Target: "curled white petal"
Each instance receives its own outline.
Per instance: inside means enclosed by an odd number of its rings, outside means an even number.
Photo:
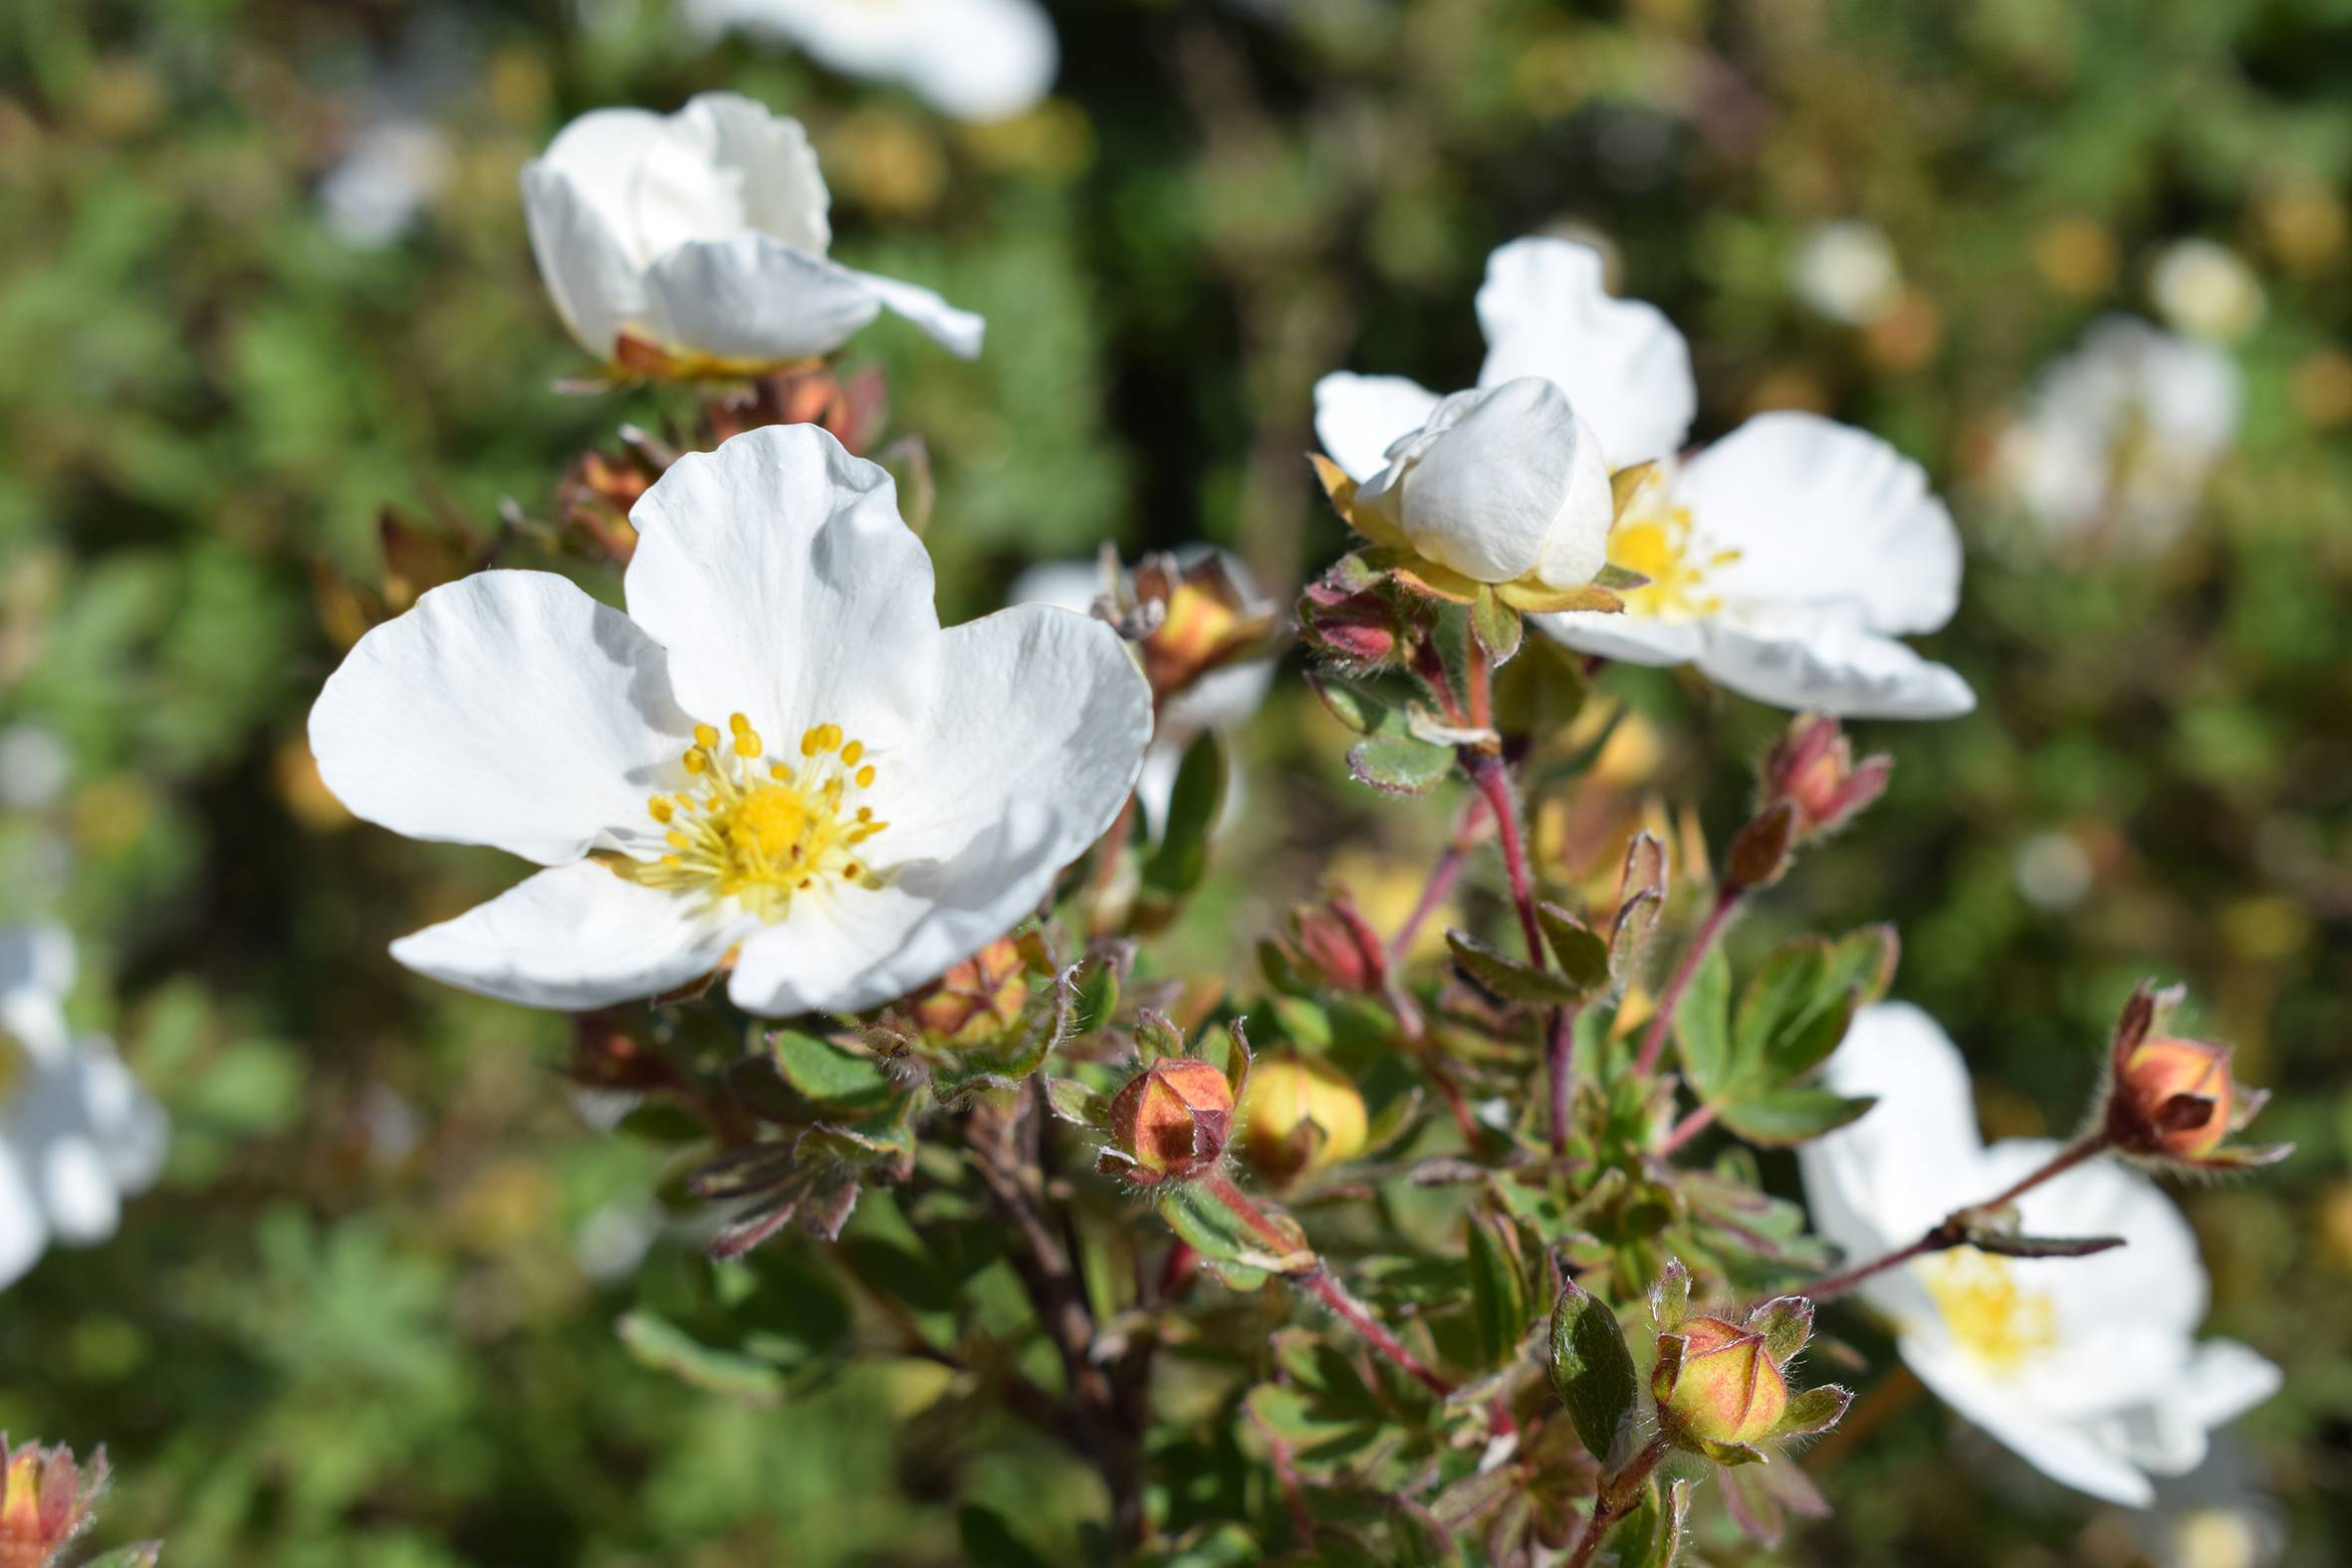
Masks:
[[[1324,452],[1350,477],[1360,482],[1370,480],[1386,466],[1388,447],[1423,427],[1441,398],[1407,377],[1335,372],[1319,378],[1314,389],[1316,434]]]

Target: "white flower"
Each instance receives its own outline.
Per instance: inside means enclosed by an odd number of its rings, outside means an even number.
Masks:
[[[965,120],[993,122],[1035,107],[1050,91],[1058,65],[1058,41],[1049,15],[1035,0],[688,0],[687,19],[707,36],[735,27],[798,45],[824,66],[849,76],[904,85],[943,113]]]
[[[2094,324],[2078,349],[2048,366],[2038,378],[2024,416],[2003,434],[1997,458],[1998,476],[2047,532],[2061,542],[2152,551],[2174,540],[2201,503],[2206,478],[2236,437],[2240,400],[2239,376],[2231,359],[2206,343],[2172,335],[2136,319],[2111,315]]]
[[[865,1009],[932,979],[1016,925],[1113,817],[1134,782],[1151,726],[1148,688],[1109,626],[1056,608],[1022,606],[944,631],[935,616],[931,560],[899,517],[891,478],[813,425],[756,428],[671,467],[631,513],[641,539],[625,574],[626,615],[547,572],[490,570],[426,592],[407,613],[367,634],[325,686],[309,731],[323,780],[355,814],[416,838],[494,845],[549,867],[469,913],[396,942],[396,959],[448,984],[527,1005],[579,1009],[670,991],[736,955],[728,989],[739,1007],[766,1014]]]
[[[1357,524],[1392,530],[1412,552],[1477,583],[1509,583],[1526,579],[1541,589],[1569,589],[1588,583],[1603,565],[1613,506],[1598,439],[1554,382],[1529,375],[1438,400],[1418,426],[1387,445],[1384,464],[1356,493]]]
[[[1271,687],[1278,661],[1268,658],[1234,662],[1209,671],[1163,704],[1136,787],[1150,823],[1164,823],[1185,749],[1204,731],[1237,732],[1260,709]],[[1028,568],[1012,583],[1009,602],[1057,605],[1085,615],[1108,590],[1101,561],[1091,560],[1046,562]],[[1205,545],[1178,551],[1176,560],[1188,566],[1211,553],[1220,558],[1227,573],[1245,595],[1255,595],[1254,578],[1240,558]],[[1245,776],[1236,759],[1229,773],[1221,827],[1238,818]]]
[[[1808,231],[1792,258],[1790,284],[1798,299],[1820,315],[1848,326],[1865,327],[1884,318],[1902,300],[1902,273],[1894,251],[1884,231],[1866,220],[1849,219],[1815,225]]]
[[[168,1135],[164,1113],[140,1088],[105,1038],[71,1036],[62,1004],[73,984],[74,952],[70,936],[54,927],[0,929],[0,1287],[16,1280],[36,1262],[50,1241],[77,1246],[95,1245],[116,1233],[122,1197],[145,1190],[160,1170]]]
[[[2251,269],[2231,250],[2209,239],[2191,238],[2173,242],[2157,258],[2151,272],[2149,288],[2160,313],[2173,328],[2190,335],[2226,341],[2243,338],[2258,325],[2265,311],[2264,291]]]
[[[952,351],[969,358],[980,350],[984,322],[925,289],[853,270],[827,258],[829,195],[802,124],[739,95],[701,94],[668,117],[633,109],[597,110],[572,122],[521,175],[527,218],[540,271],[570,332],[590,352],[609,362],[648,348],[693,370],[748,372],[830,352],[884,309],[900,314]]]
[[[450,180],[455,160],[446,136],[428,121],[391,117],[363,128],[321,182],[317,194],[324,223],[339,240],[357,249],[381,249],[400,240]]]
[[[2120,1235],[2127,1245],[2083,1258],[2014,1259],[1963,1247],[1923,1257],[1870,1279],[1859,1293],[1893,1323],[1901,1358],[1945,1402],[2047,1474],[2075,1488],[2115,1502],[2145,1507],[2156,1495],[2149,1476],[2185,1473],[2206,1456],[2209,1434],[2278,1388],[2278,1369],[2240,1343],[2196,1340],[2210,1286],[2188,1224],[2151,1181],[2110,1160],[2075,1167],[2027,1193],[2017,1205],[2024,1233],[2049,1236]],[[1877,1095],[1878,1104],[1857,1122],[1799,1150],[1800,1167],[1816,1230],[1858,1262],[1912,1241],[1952,1210],[1993,1196],[2048,1161],[2059,1147],[2041,1139],[1981,1143],[1966,1066],[1939,1026],[1916,1007],[1890,1003],[1865,1008],[1823,1070],[1826,1086],[1842,1095]]]
[[[1975,698],[1955,672],[1922,659],[1897,638],[1941,628],[1957,605],[1962,560],[1956,528],[1918,466],[1872,435],[1804,413],[1763,414],[1687,461],[1677,460],[1697,407],[1687,343],[1655,307],[1606,294],[1598,253],[1583,244],[1534,237],[1508,244],[1492,256],[1476,308],[1490,346],[1480,385],[1494,389],[1520,376],[1543,376],[1563,388],[1610,472],[1655,463],[1606,538],[1608,561],[1648,577],[1619,614],[1574,612],[1536,617],[1545,631],[1579,650],[1644,664],[1694,663],[1717,682],[1767,703],[1852,717],[1945,717],[1969,711]],[[1439,398],[1404,378],[1327,375],[1316,385],[1317,430],[1325,449],[1352,477],[1376,475],[1390,443],[1428,419]]]

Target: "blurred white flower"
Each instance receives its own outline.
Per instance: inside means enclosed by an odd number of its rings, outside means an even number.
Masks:
[[[569,330],[588,350],[608,362],[663,359],[686,373],[748,373],[828,353],[885,309],[904,317],[950,350],[967,358],[979,353],[985,323],[926,289],[860,272],[830,260],[829,195],[802,124],[737,94],[701,94],[668,117],[633,109],[594,111],[572,122],[521,175],[527,218],[540,271]]]
[[[854,77],[903,85],[944,114],[964,120],[993,121],[1019,114],[1042,101],[1051,89],[1058,64],[1058,40],[1050,17],[1036,0],[687,0],[688,21],[707,36],[734,28],[795,44],[827,68]]]
[[[1799,243],[1791,262],[1790,285],[1797,298],[1818,314],[1851,327],[1866,327],[1882,319],[1902,300],[1902,271],[1890,241],[1878,226],[1860,218],[1815,224]]]
[[[71,937],[60,928],[0,928],[0,1287],[12,1282],[33,1266],[51,1241],[70,1246],[95,1245],[116,1233],[122,1198],[145,1190],[160,1170],[167,1141],[167,1120],[103,1037],[73,1038],[62,1009],[73,983],[75,959]]]
[[[2019,846],[2013,864],[2013,879],[2022,897],[2036,908],[2049,912],[2062,912],[2078,905],[2091,889],[2096,871],[2088,854],[2075,835],[2061,828],[2034,834]]]
[[[2004,432],[1996,458],[1996,476],[2054,540],[2071,546],[2149,551],[2172,542],[2201,505],[2206,478],[2236,438],[2241,393],[2238,372],[2229,358],[2206,343],[2164,332],[2138,319],[2110,315],[2094,324],[2078,348],[2046,367],[2038,378],[2023,415]]]
[[[2055,1480],[2110,1501],[2144,1507],[2157,1495],[2150,1476],[2186,1473],[2206,1458],[2210,1433],[2277,1390],[2278,1369],[2242,1344],[2194,1337],[2208,1305],[2209,1282],[2191,1231],[2171,1202],[2148,1179],[2110,1160],[2078,1166],[2027,1193],[2016,1205],[2024,1233],[2053,1236],[2120,1235],[2127,1245],[2083,1258],[2016,1259],[1963,1247],[1934,1253],[1872,1277],[1859,1293],[1893,1325],[1900,1355],[1915,1374],[1954,1409]],[[1840,1095],[1876,1095],[1878,1102],[1863,1118],[1798,1151],[1815,1229],[1858,1262],[1910,1242],[1954,1209],[1989,1198],[2049,1161],[2059,1146],[2044,1140],[1980,1141],[1968,1072],[1958,1051],[1931,1017],[1906,1004],[1863,1008],[1823,1071],[1824,1085]]]
[[[1211,670],[1164,703],[1135,788],[1151,823],[1164,823],[1184,750],[1205,730],[1226,734],[1239,730],[1261,707],[1271,687],[1278,660],[1258,659],[1230,664]],[[1049,561],[1028,567],[1013,582],[1008,601],[1017,604],[1052,604],[1086,615],[1109,589],[1100,560]],[[1177,561],[1188,566],[1212,554],[1221,560],[1229,576],[1245,595],[1255,597],[1255,580],[1241,559],[1207,545],[1176,551]],[[1235,820],[1241,810],[1244,772],[1230,755],[1228,784],[1220,826]]]
[[[869,1008],[932,979],[1015,926],[1109,823],[1133,784],[1151,729],[1148,688],[1111,627],[1050,606],[1021,606],[945,631],[937,622],[930,558],[899,516],[891,477],[813,425],[756,428],[671,466],[630,514],[641,539],[625,574],[626,615],[551,573],[493,569],[426,592],[407,613],[367,633],[328,682],[311,716],[310,740],[325,784],[357,815],[417,838],[494,845],[549,867],[487,904],[393,944],[399,961],[445,983],[527,1005],[576,1009],[659,994],[716,968],[733,952],[729,996],[747,1010],[771,1014]]]
[[[38,810],[55,802],[71,778],[71,753],[54,731],[33,723],[17,723],[0,730],[0,805],[19,810]]]
[[[1764,702],[1850,717],[1946,717],[1970,711],[1975,697],[1955,672],[1917,656],[1899,637],[1941,628],[1957,605],[1962,560],[1956,528],[1918,466],[1872,435],[1804,413],[1763,414],[1685,462],[1677,458],[1697,408],[1688,344],[1654,306],[1608,296],[1597,251],[1572,242],[1534,237],[1508,244],[1492,256],[1476,308],[1490,346],[1480,386],[1497,389],[1522,376],[1543,376],[1563,389],[1609,471],[1656,464],[1606,536],[1607,560],[1648,577],[1621,614],[1573,612],[1536,617],[1543,630],[1578,650],[1649,665],[1695,664],[1715,681]],[[1440,399],[1406,378],[1336,373],[1316,384],[1317,433],[1334,462],[1359,480],[1379,474],[1391,444],[1429,420]],[[1558,466],[1564,449],[1555,437],[1545,461]]]
[[[2251,269],[2231,250],[2209,239],[2191,238],[2170,243],[2156,259],[2150,274],[2151,293],[2161,317],[2174,329],[2190,335],[2226,342],[2238,340],[2253,331],[2266,311],[2263,287]]]
[[[394,118],[367,125],[355,135],[338,163],[324,176],[317,193],[323,221],[341,242],[358,249],[382,249],[403,238],[424,210],[446,186],[454,169],[454,157],[446,135],[427,121]]]

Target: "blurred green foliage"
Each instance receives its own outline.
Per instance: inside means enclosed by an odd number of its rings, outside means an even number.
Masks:
[[[679,417],[676,393],[558,394],[582,365],[535,283],[515,186],[518,167],[573,112],[730,85],[807,117],[834,188],[842,254],[987,314],[988,352],[969,366],[886,325],[849,349],[888,370],[893,433],[923,437],[940,490],[930,534],[950,619],[988,609],[1026,561],[1215,538],[1283,588],[1337,548],[1304,470],[1314,377],[1342,365],[1467,385],[1482,353],[1469,303],[1492,245],[1545,227],[1607,237],[1621,290],[1660,303],[1695,341],[1707,435],[1764,406],[1816,406],[1880,431],[1929,465],[1973,542],[1965,605],[1932,649],[1977,684],[1981,712],[1949,726],[1870,728],[1899,763],[1891,797],[1740,933],[1759,952],[1785,926],[1896,919],[1908,949],[1895,991],[1937,1011],[1973,1057],[1995,1134],[2063,1130],[2093,1078],[2092,1044],[2141,973],[2187,981],[2202,1024],[2279,1095],[2262,1128],[2302,1150],[2258,1181],[2183,1194],[2217,1278],[2213,1325],[2281,1362],[2289,1385],[2232,1441],[2312,1565],[2352,1555],[2352,5],[2342,0],[1630,0],[1571,8],[1519,0],[1071,0],[1059,97],[1019,123],[971,130],[752,45],[696,46],[657,0],[435,5],[344,0],[16,0],[0,37],[0,724],[50,731],[71,756],[65,787],[0,826],[0,917],[59,913],[85,941],[80,1014],[113,1031],[176,1120],[171,1170],[104,1250],[55,1255],[0,1299],[0,1428],[112,1450],[122,1478],[103,1539],[168,1535],[170,1562],[290,1565],[913,1563],[1070,1557],[1100,1504],[1084,1474],[1027,1433],[927,1422],[938,1370],[889,1360],[823,1371],[873,1325],[791,1250],[717,1270],[671,1230],[630,1274],[664,1170],[658,1143],[590,1129],[561,1080],[566,1025],[408,978],[383,944],[500,886],[497,856],[411,845],[346,821],[307,769],[302,717],[340,649],[319,581],[376,582],[380,510],[492,529],[502,500],[542,516],[564,464],[618,423]],[[2061,563],[2027,546],[1987,475],[1990,437],[2039,364],[2102,309],[2143,310],[2152,248],[2193,233],[2227,242],[2257,269],[2268,310],[2235,354],[2249,390],[2243,435],[2184,541],[2157,560]],[[1955,1479],[1951,1418],[1893,1398],[1827,1479],[1843,1510],[1807,1546],[1823,1562],[2039,1564],[2162,1561],[2134,1530],[1988,1456],[1984,1482]],[[1332,734],[1292,681],[1250,735],[1250,807],[1175,951],[1228,972],[1342,840],[1386,845],[1352,862],[1410,880],[1444,823],[1345,786]],[[1663,674],[1609,677],[1659,729],[1655,785],[1731,824],[1777,717]],[[446,176],[392,244],[353,246],[322,222],[319,188],[355,137],[388,116],[436,127]],[[1813,317],[1789,293],[1790,261],[1810,224],[1854,215],[1886,230],[1912,293],[1900,325],[1857,332]],[[787,1348],[731,1394],[699,1391],[664,1370],[719,1302]],[[850,1232],[872,1267],[931,1267],[903,1218],[870,1199]],[[2032,856],[2062,860],[2067,899],[2027,898]]]

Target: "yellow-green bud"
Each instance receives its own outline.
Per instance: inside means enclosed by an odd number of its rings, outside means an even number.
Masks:
[[[1251,1166],[1269,1180],[1283,1185],[1340,1164],[1361,1153],[1367,1137],[1367,1113],[1361,1093],[1346,1075],[1325,1061],[1289,1053],[1260,1059],[1251,1069],[1242,1100],[1243,1153]]]

